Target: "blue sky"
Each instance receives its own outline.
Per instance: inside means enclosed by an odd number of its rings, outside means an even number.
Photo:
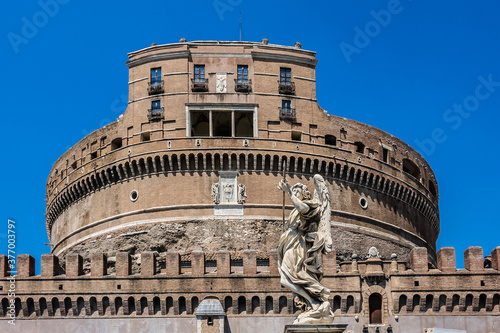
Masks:
[[[498,147],[500,111],[500,28],[498,24],[499,2],[491,1],[289,1],[234,0],[198,1],[126,1],[27,0],[7,2],[0,14],[0,52],[2,108],[0,202],[0,253],[7,253],[7,218],[15,219],[17,227],[17,253],[29,253],[37,259],[38,271],[40,255],[49,251],[44,223],[45,201],[45,183],[53,162],[66,150],[85,135],[117,118],[126,109],[128,72],[125,64],[127,53],[150,45],[177,42],[181,37],[190,40],[239,40],[239,16],[241,12],[243,40],[257,41],[267,37],[271,43],[291,45],[300,40],[302,48],[317,51],[317,97],[320,105],[330,113],[363,122],[382,129],[405,141],[421,152],[436,173],[440,191],[441,232],[437,247],[452,246],[456,248],[458,266],[463,267],[463,251],[469,246],[483,246],[485,255],[500,244],[500,214],[496,200],[500,179],[497,173],[500,160]]]

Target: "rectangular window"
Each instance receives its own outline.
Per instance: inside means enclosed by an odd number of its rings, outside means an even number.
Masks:
[[[154,112],[160,112],[161,110],[161,101],[159,100],[155,100],[151,102],[151,111]]]
[[[286,111],[290,111],[291,107],[291,100],[282,100],[282,110]]]
[[[188,124],[189,132],[186,134],[192,137],[201,137],[205,136],[216,137],[227,137],[250,138],[254,137],[254,120],[255,112],[248,110],[229,110],[189,110],[189,120]]]
[[[301,141],[302,133],[298,131],[292,131],[291,134],[291,140],[296,141]]]
[[[386,163],[388,163],[388,153],[389,153],[388,149],[384,148],[383,149],[383,161]]]
[[[162,81],[161,74],[161,68],[155,68],[151,69],[151,85],[153,86],[159,84],[161,84],[161,79]]]
[[[194,81],[197,82],[204,82],[205,80],[205,66],[203,65],[194,65]]]
[[[291,83],[291,69],[289,68],[280,68],[280,83],[284,85],[290,85]]]
[[[237,72],[237,82],[242,83],[248,83],[248,66],[246,65],[238,65]]]
[[[141,135],[141,141],[143,142],[150,141],[151,137],[150,136],[150,132],[143,132]]]

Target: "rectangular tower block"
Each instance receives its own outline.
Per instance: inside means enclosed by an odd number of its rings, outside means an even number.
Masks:
[[[456,264],[455,249],[452,247],[444,247],[437,251],[437,268],[443,272],[452,272],[456,271]]]
[[[58,257],[53,254],[42,254],[41,259],[41,273],[42,277],[53,277],[59,274],[59,261]]]
[[[468,248],[467,248],[464,253],[464,263],[465,269],[469,270],[470,271],[480,271],[484,270],[484,265],[483,250],[481,247],[473,246]]]
[[[418,272],[424,272],[428,271],[428,260],[427,249],[423,247],[416,247],[411,250],[410,255],[410,267],[413,271]]]

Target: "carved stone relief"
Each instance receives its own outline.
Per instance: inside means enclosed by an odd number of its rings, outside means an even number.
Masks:
[[[216,93],[226,93],[227,91],[227,74],[223,73],[225,74],[216,74]]]

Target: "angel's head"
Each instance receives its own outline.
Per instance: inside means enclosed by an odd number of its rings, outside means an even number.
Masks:
[[[307,186],[301,183],[296,183],[296,184],[292,186],[291,190],[294,195],[300,200],[310,200],[311,198],[311,194],[308,189]]]

